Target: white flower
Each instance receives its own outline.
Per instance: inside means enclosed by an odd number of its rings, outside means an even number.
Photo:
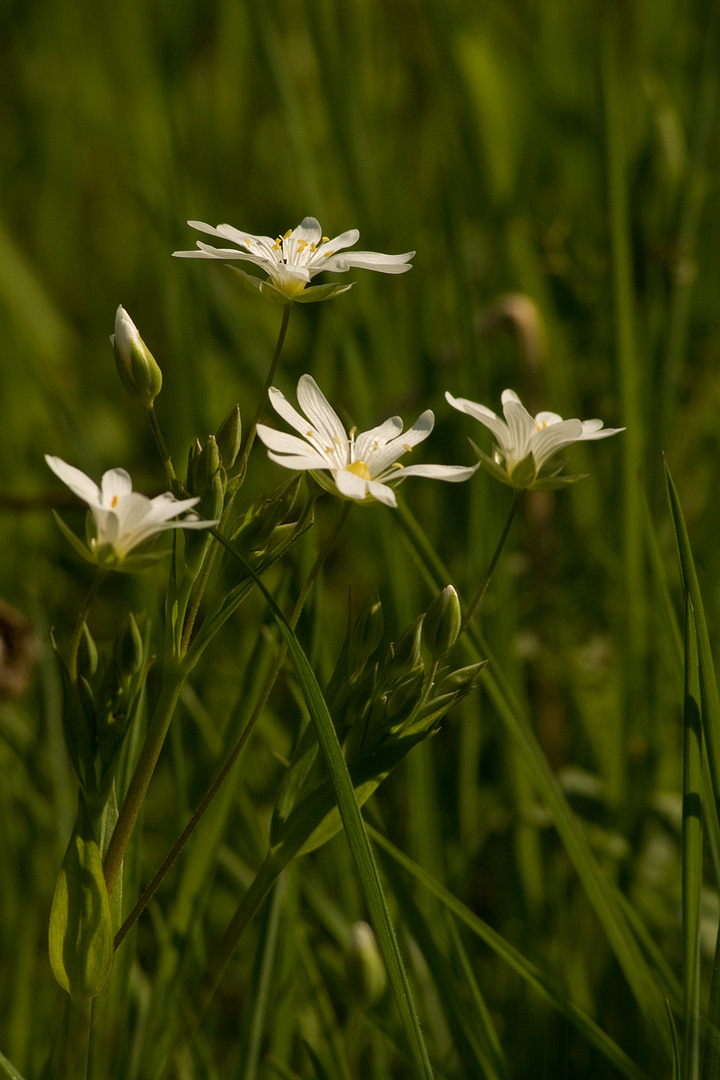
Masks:
[[[205,521],[194,518],[171,520],[197,503],[197,498],[177,500],[169,491],[152,499],[132,490],[132,479],[124,469],[114,469],[104,473],[100,488],[84,473],[57,457],[46,455],[45,460],[52,470],[89,508],[87,535],[87,545],[83,544],[56,514],[56,519],[62,531],[81,555],[88,560],[108,568],[130,570],[140,569],[160,557],[159,553],[143,552],[130,557],[130,552],[162,531],[174,528],[206,528],[215,525],[217,521]]]
[[[117,309],[115,323],[115,333],[109,337],[113,347],[117,368],[124,386],[133,397],[139,397],[146,406],[150,406],[162,388],[162,373],[157,363],[141,337],[133,321],[121,304]]]
[[[197,240],[197,250],[173,252],[175,256],[187,258],[208,258],[229,261],[239,260],[253,263],[267,273],[270,280],[264,281],[233,266],[248,287],[279,303],[286,304],[293,301],[308,303],[330,298],[348,290],[352,285],[328,284],[308,287],[312,278],[323,271],[344,272],[354,267],[372,270],[388,274],[401,274],[410,269],[414,251],[399,255],[389,255],[373,252],[346,252],[360,237],[357,229],[350,230],[330,240],[322,235],[321,227],[314,217],[305,217],[299,226],[274,239],[242,232],[226,224],[213,227],[201,222],[189,221],[191,227],[237,245],[241,248],[217,248]]]
[[[548,465],[549,461],[558,451],[575,442],[606,438],[626,429],[603,429],[603,422],[598,419],[583,421],[576,419],[563,420],[559,415],[551,412],[540,412],[534,419],[522,405],[517,395],[509,388],[501,394],[505,421],[483,405],[446,393],[446,398],[453,407],[475,418],[491,430],[498,443],[492,458],[474,447],[493,475],[513,488],[530,488],[540,490],[552,490],[579,480],[582,476],[558,476],[563,464]]]
[[[297,389],[298,402],[305,415],[301,415],[276,388],[269,388],[270,401],[277,413],[301,434],[302,439],[259,423],[256,433],[267,447],[270,459],[293,470],[309,470],[323,488],[346,499],[362,502],[378,501],[394,508],[397,504],[395,495],[390,486],[409,476],[421,476],[457,482],[470,478],[478,466],[464,467],[419,464],[405,467],[397,460],[432,433],[434,422],[433,411],[426,410],[408,431],[404,432],[401,417],[394,416],[375,428],[356,436],[354,427],[349,434],[311,376],[306,374],[300,378]]]

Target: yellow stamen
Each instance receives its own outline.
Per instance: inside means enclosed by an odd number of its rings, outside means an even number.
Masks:
[[[310,430],[309,429],[306,433],[306,435],[309,439],[310,438],[314,437],[314,432]]]
[[[111,501],[111,508],[115,508],[118,502],[118,496],[114,495]]]
[[[324,253],[324,255],[326,258],[331,256],[335,253],[331,250],[329,251]]]
[[[281,241],[280,238],[277,238],[274,243],[271,250],[275,251],[280,250],[281,245]]]
[[[410,444],[406,443],[403,443],[403,448],[408,452],[412,450],[413,448]]]
[[[284,235],[283,234],[283,239],[286,239],[290,237],[292,233],[292,229],[288,229]]]
[[[398,462],[394,462],[393,464],[392,462],[392,467],[398,469],[403,469],[404,467],[403,463]]]
[[[316,245],[314,242],[310,244],[311,251],[314,254],[316,250]]]
[[[329,238],[325,236],[322,237],[322,242],[329,242]]]
[[[538,423],[536,420],[536,427],[538,431],[547,428],[547,423],[543,421],[544,422]]]
[[[369,469],[365,462],[361,460],[358,460],[347,466],[347,470],[357,476],[364,480],[370,481],[372,477]]]

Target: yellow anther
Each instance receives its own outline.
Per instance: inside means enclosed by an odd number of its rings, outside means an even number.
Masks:
[[[333,435],[333,440],[334,444],[338,446],[342,445],[342,441],[337,435]],[[352,437],[352,432],[351,434],[351,439]],[[355,430],[354,428],[353,431]]]
[[[392,462],[392,467],[398,469],[403,469],[404,467],[403,463],[398,462],[394,462],[393,464]]]
[[[311,252],[314,254],[316,250],[316,245],[313,241],[310,246]]]
[[[326,258],[331,256],[335,253],[331,250],[329,251],[324,253],[324,255]]]
[[[114,509],[117,505],[118,501],[118,496],[114,495],[111,501],[111,505]]]
[[[292,232],[292,229],[288,229],[284,235],[283,234],[283,239],[287,239],[291,236]]]
[[[314,437],[314,432],[310,430],[309,429],[306,433],[306,437],[310,438]]]
[[[329,242],[329,238],[325,236],[322,237],[322,242],[324,243]]]
[[[298,252],[302,252],[308,245],[307,246],[307,241],[303,240],[302,240],[298,242]]]
[[[538,423],[536,420],[536,427],[538,431],[547,428],[547,422],[543,421],[544,422]]]
[[[277,239],[276,239],[272,247],[272,250],[275,251],[280,250],[281,246],[281,242],[279,238]]]
[[[403,443],[403,448],[407,451],[411,451],[413,448],[410,444],[406,443]]]

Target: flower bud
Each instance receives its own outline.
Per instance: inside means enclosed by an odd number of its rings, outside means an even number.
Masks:
[[[98,663],[98,650],[86,622],[83,623],[78,645],[77,665],[78,674],[88,679],[94,675],[97,669]]]
[[[352,645],[354,653],[360,663],[368,659],[378,646],[382,637],[384,623],[381,603],[376,590],[365,603],[354,625],[352,633]]]
[[[459,633],[462,622],[462,616],[458,597],[453,585],[448,585],[431,604],[426,613],[423,625],[423,639],[434,661],[441,659],[454,645]]]
[[[140,336],[134,323],[122,306],[118,306],[115,322],[115,332],[110,339],[113,346],[117,369],[124,386],[131,396],[138,397],[146,408],[152,404],[162,387],[162,373],[156,361]]]
[[[193,452],[193,459],[188,472],[188,488],[191,495],[202,498],[207,491],[220,467],[221,461],[220,453],[217,442],[214,436],[210,436],[198,453],[196,447]],[[195,507],[195,513],[201,513],[200,505]]]
[[[223,466],[226,470],[230,470],[235,462],[241,446],[242,432],[242,425],[240,407],[236,404],[219,427],[215,437]]]
[[[365,921],[358,921],[351,928],[349,941],[345,953],[345,971],[348,993],[355,1003],[362,1009],[368,1009],[378,1002],[385,990],[387,979],[385,967],[371,927]]]
[[[131,611],[114,644],[114,659],[121,677],[128,678],[137,673],[143,665],[143,644],[140,632],[133,614]]]
[[[389,686],[394,682],[415,669],[420,658],[420,645],[424,615],[421,615],[405,630],[398,640],[390,645],[389,653],[386,660],[383,681],[385,686]]]

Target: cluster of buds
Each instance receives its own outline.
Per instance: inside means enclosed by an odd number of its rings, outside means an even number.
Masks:
[[[86,623],[82,626],[77,655],[76,671],[72,674],[58,653],[63,679],[64,698],[63,717],[64,734],[72,763],[91,813],[95,816],[102,811],[110,794],[121,747],[137,711],[150,664],[145,662],[143,641],[134,616],[130,613],[114,643],[111,655],[101,657]]]
[[[346,635],[337,666],[324,694],[352,777],[359,803],[363,803],[412,747],[437,732],[450,709],[476,688],[485,661],[452,671],[436,683],[440,665],[456,641],[461,623],[459,603],[454,587],[448,585],[421,616],[417,617],[391,645],[383,648],[383,610],[377,595],[370,597]],[[312,726],[308,726],[299,740],[293,758],[281,784],[271,824],[271,843],[274,849],[288,844],[295,854],[312,850],[328,840],[341,827],[331,786],[318,755],[318,746]]]

